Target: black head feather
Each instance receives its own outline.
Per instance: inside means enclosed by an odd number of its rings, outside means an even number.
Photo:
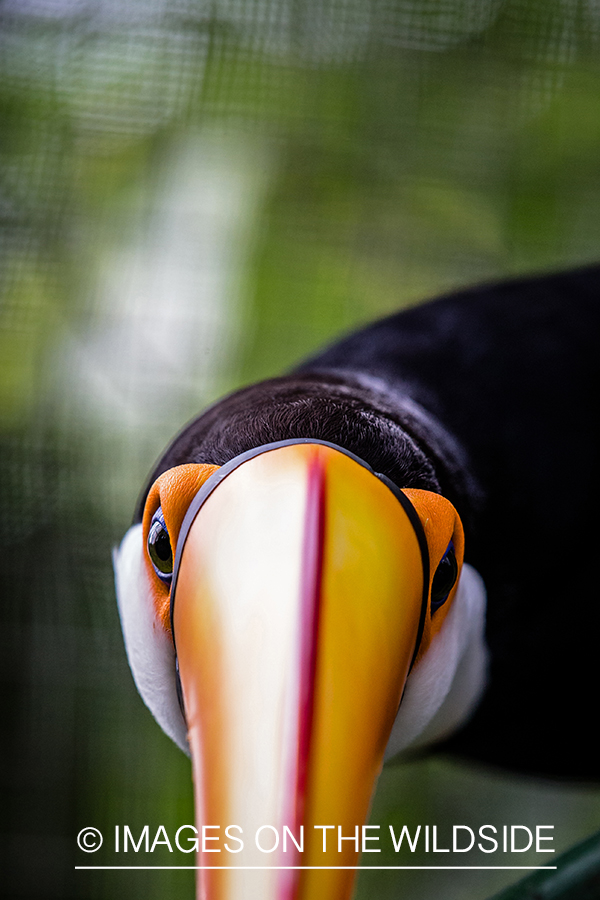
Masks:
[[[400,487],[420,488],[444,493],[461,506],[475,490],[467,482],[466,469],[459,449],[441,427],[403,393],[372,378],[329,371],[297,374],[262,382],[236,392],[220,401],[186,426],[164,453],[151,474],[137,513],[137,520],[141,518],[144,500],[150,486],[161,473],[174,466],[192,462],[222,465],[236,456],[251,449],[274,441],[298,438],[309,438],[333,442],[362,458],[377,472],[385,474]]]

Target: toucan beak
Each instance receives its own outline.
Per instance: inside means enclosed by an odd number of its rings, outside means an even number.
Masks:
[[[427,569],[413,517],[385,483],[353,458],[325,445],[305,443],[268,450],[240,464],[211,491],[178,545],[173,606],[173,629],[192,755],[200,867],[213,867],[201,872],[201,896],[210,900],[345,900],[350,897],[355,873],[349,867],[356,866],[364,838],[378,835],[362,829],[416,646],[422,621]]]

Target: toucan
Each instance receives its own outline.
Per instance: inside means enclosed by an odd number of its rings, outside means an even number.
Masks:
[[[117,595],[128,658],[139,692],[162,727],[192,757],[202,896],[210,900],[347,900],[351,895],[359,843],[349,839],[364,825],[379,772],[386,759],[435,747],[486,763],[546,777],[596,779],[600,771],[597,739],[600,638],[598,424],[600,266],[532,277],[463,290],[385,318],[344,338],[287,374],[239,390],[209,408],[180,432],[152,470],[132,525],[115,554]]]

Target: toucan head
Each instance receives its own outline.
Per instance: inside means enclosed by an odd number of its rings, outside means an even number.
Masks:
[[[244,452],[222,465],[194,462],[172,466],[159,474],[145,497],[142,520],[129,531],[116,555],[117,589],[128,655],[141,694],[167,732],[192,755],[200,866],[216,866],[214,850],[219,849],[218,867],[201,871],[202,896],[212,900],[240,900],[254,896],[270,900],[348,900],[373,793],[385,756],[442,737],[472,710],[483,684],[482,611],[473,616],[481,590],[477,575],[464,564],[464,538],[461,520],[452,503],[435,490],[400,487],[347,449],[321,439],[295,438],[267,443]]]

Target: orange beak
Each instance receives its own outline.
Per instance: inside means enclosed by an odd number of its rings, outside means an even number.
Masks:
[[[424,626],[429,584],[429,559],[424,534],[412,504],[352,457],[324,444],[300,443],[260,452],[229,471],[226,465],[205,484],[186,516],[178,543],[172,605],[172,622],[193,762],[199,853],[200,874],[199,896],[213,900],[347,900],[352,894],[354,870],[365,837],[377,837],[377,832],[363,832],[383,755]]]

